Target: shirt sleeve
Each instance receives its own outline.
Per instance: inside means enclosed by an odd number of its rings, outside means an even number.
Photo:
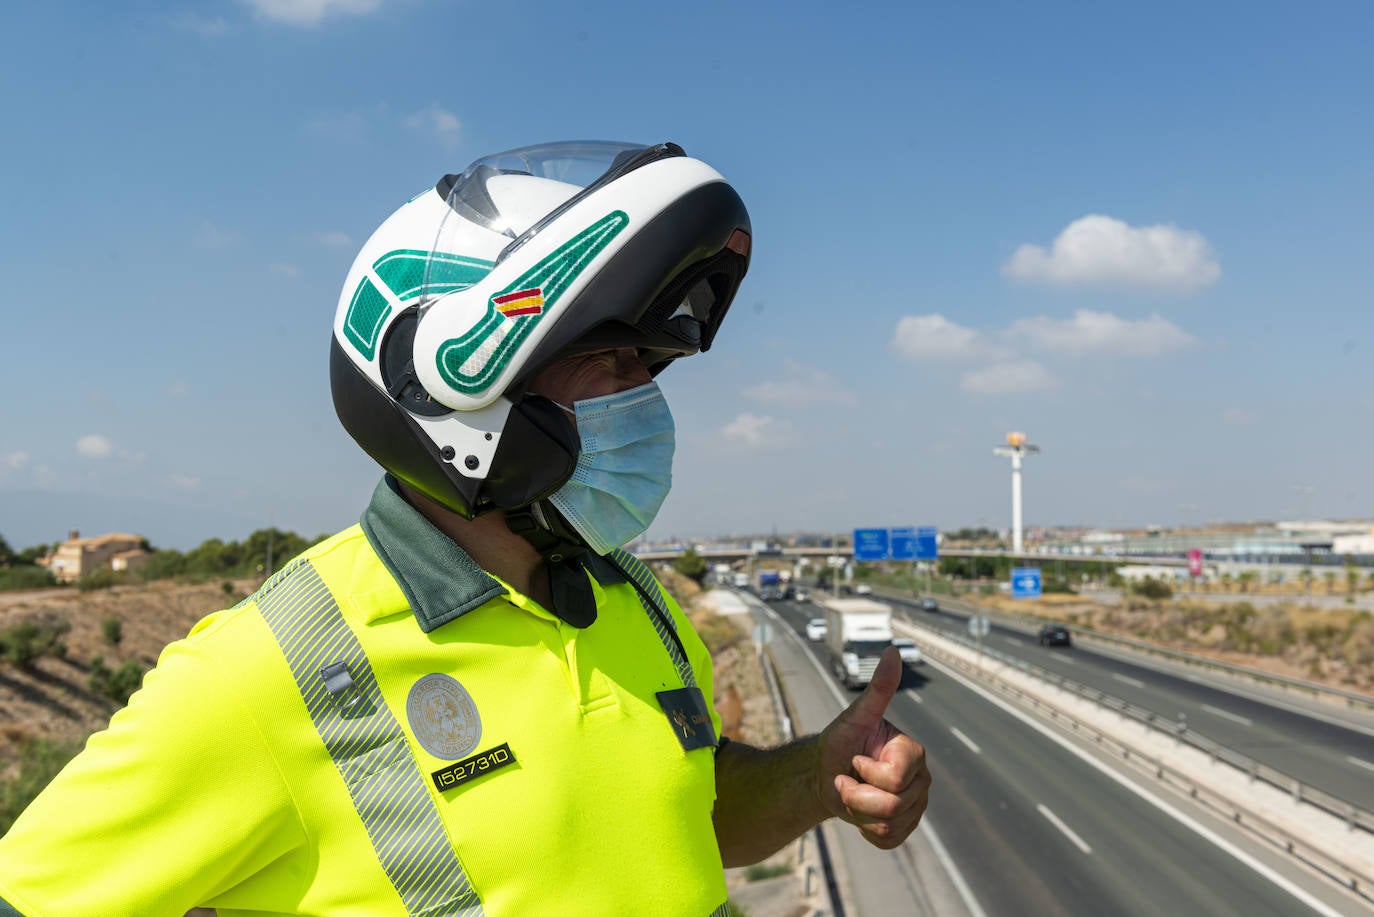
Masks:
[[[304,842],[297,812],[271,753],[254,720],[198,644],[184,639],[167,647],[141,688],[21,815],[0,842],[0,898],[26,917],[180,914],[241,883]]]

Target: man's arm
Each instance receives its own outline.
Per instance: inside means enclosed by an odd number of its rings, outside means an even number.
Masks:
[[[836,816],[857,826],[868,841],[885,850],[899,846],[917,826],[927,804],[931,779],[925,764],[923,747],[882,718],[900,683],[902,668],[899,654],[892,647],[886,651],[869,687],[819,735],[807,737],[777,748],[761,749],[731,740],[720,749],[716,759],[716,801],[712,819],[724,864],[728,867],[757,863],[824,819]]]

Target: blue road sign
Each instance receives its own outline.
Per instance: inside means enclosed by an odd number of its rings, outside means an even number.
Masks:
[[[921,527],[916,530],[916,548],[915,559],[924,560],[938,560],[938,546],[937,539],[939,530],[935,527]]]
[[[862,561],[879,561],[888,559],[889,553],[889,531],[883,527],[873,529],[854,529],[853,552],[855,560]]]
[[[914,560],[919,557],[918,546],[918,534],[916,529],[909,527],[903,528],[893,528],[889,530],[890,560]]]
[[[1038,598],[1042,593],[1041,569],[1037,568],[1013,568],[1011,572],[1012,598]]]

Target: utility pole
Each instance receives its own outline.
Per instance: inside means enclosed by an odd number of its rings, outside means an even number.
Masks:
[[[1022,485],[1021,476],[1022,460],[1024,456],[1037,454],[1041,451],[1038,446],[1028,444],[1026,434],[1019,432],[1007,433],[1005,446],[995,448],[994,455],[1012,458],[1012,505],[1013,555],[1023,554],[1022,513]]]

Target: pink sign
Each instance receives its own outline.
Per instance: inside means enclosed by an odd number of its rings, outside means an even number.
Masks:
[[[1202,552],[1198,549],[1190,549],[1188,552],[1188,565],[1189,573],[1193,576],[1200,576],[1203,571],[1203,567]]]

